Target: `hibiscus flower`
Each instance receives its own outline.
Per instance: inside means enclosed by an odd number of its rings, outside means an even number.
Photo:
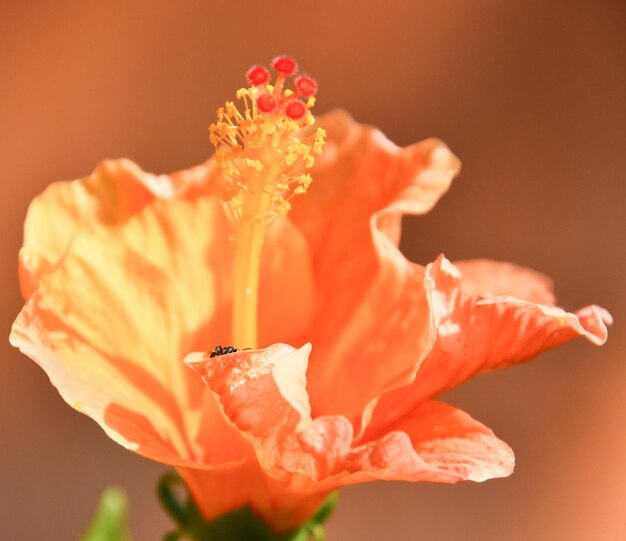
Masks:
[[[284,56],[273,62],[279,78],[270,85],[267,69],[256,67],[247,72],[251,87],[239,92],[244,111],[227,102],[211,129],[218,155],[198,167],[168,175],[148,174],[128,160],[105,161],[87,178],[53,184],[30,204],[20,256],[20,284],[26,303],[12,329],[10,342],[39,364],[68,404],[94,419],[119,444],[146,457],[176,467],[208,520],[247,505],[277,532],[299,526],[333,490],[344,485],[382,479],[443,482],[478,481],[510,475],[514,464],[513,452],[491,430],[458,409],[437,400],[438,395],[478,373],[518,363],[581,335],[597,345],[605,342],[610,314],[594,305],[572,313],[556,307],[549,278],[513,264],[482,260],[452,263],[442,256],[425,267],[405,259],[398,248],[403,214],[420,215],[431,210],[459,172],[459,161],[441,141],[432,139],[400,149],[375,128],[355,123],[344,111],[334,111],[312,126],[315,82],[304,75],[295,80],[295,91],[283,89],[297,65]],[[259,194],[266,196],[257,214],[246,215],[249,200]],[[263,182],[269,167],[274,183],[252,188],[250,182]]]

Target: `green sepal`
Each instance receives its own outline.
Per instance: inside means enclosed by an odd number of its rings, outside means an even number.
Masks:
[[[102,493],[96,515],[87,529],[80,538],[80,541],[132,541],[127,528],[127,522],[126,518],[127,510],[127,500],[124,492],[118,488],[112,487],[107,489]]]
[[[247,506],[210,521],[206,521],[189,495],[182,479],[174,473],[167,473],[160,480],[157,486],[157,495],[164,508],[177,525],[177,529],[167,534],[162,541],[325,541],[324,522],[331,516],[337,501],[337,494],[331,494],[313,516],[296,530],[285,534],[276,534],[250,510]],[[182,489],[184,496],[180,494]]]

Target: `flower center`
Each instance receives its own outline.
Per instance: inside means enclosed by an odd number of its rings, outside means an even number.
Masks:
[[[209,127],[211,142],[216,146],[216,157],[223,174],[224,186],[222,197],[227,212],[236,229],[236,249],[233,298],[233,342],[240,348],[257,348],[257,319],[259,264],[267,224],[277,217],[286,215],[291,207],[290,201],[294,196],[305,192],[312,181],[308,170],[314,165],[315,155],[320,154],[324,143],[325,132],[321,127],[314,130],[302,130],[315,122],[311,110],[315,102],[316,82],[305,74],[294,78],[294,89],[285,88],[286,78],[297,75],[298,67],[294,60],[286,56],[278,56],[271,63],[277,73],[275,81],[270,83],[270,72],[262,66],[254,66],[245,74],[251,86],[237,91],[236,96],[240,103],[228,102],[217,111],[217,121]]]

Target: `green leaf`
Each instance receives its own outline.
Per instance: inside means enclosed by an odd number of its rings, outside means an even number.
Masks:
[[[126,522],[127,500],[124,492],[120,489],[112,487],[106,489],[103,493],[95,517],[79,541],[131,541]]]
[[[181,540],[192,541],[325,541],[325,530],[323,524],[331,516],[337,501],[337,494],[330,495],[313,516],[296,530],[285,534],[276,534],[247,507],[231,512],[211,521],[205,521],[186,489],[183,481],[176,473],[166,473],[157,484],[157,495],[164,508],[177,525],[177,529],[167,534],[162,541],[177,541]]]

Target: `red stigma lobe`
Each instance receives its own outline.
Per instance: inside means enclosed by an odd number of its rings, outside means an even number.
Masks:
[[[287,56],[279,56],[274,58],[272,62],[272,66],[276,71],[285,75],[292,75],[296,73],[298,69],[297,63],[291,58]]]
[[[307,110],[306,105],[302,102],[298,100],[290,100],[287,104],[285,108],[285,112],[288,117],[294,120],[298,120],[304,116]]]
[[[297,89],[301,92],[301,94],[307,97],[312,96],[317,92],[318,86],[315,80],[307,76],[299,76],[295,81],[295,85]]]
[[[276,109],[277,105],[276,99],[271,95],[266,93],[258,96],[256,102],[257,106],[260,111],[264,113],[268,113],[272,112]]]
[[[263,66],[255,65],[250,68],[246,74],[247,78],[251,85],[258,86],[267,83],[270,75],[267,69]]]

